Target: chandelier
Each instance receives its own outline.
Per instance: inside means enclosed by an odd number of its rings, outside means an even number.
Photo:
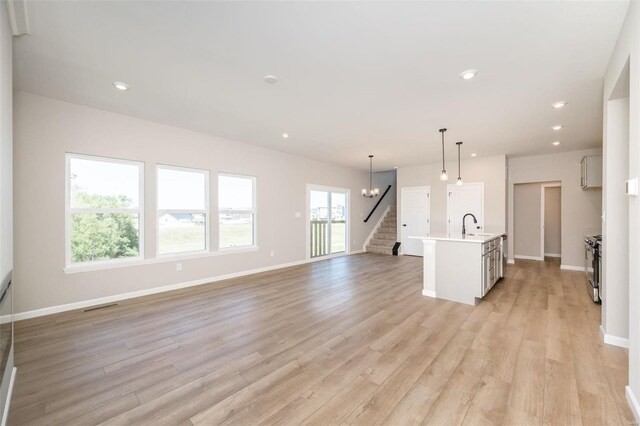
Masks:
[[[362,194],[364,197],[371,198],[377,197],[379,194],[379,188],[374,188],[372,184],[372,161],[374,156],[373,155],[369,155],[370,163],[370,181],[369,188],[363,188],[362,190]]]

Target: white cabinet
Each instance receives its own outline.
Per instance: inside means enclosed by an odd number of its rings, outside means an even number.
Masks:
[[[500,237],[482,244],[482,280],[480,292],[481,297],[484,297],[497,281],[504,276],[503,259],[502,260],[504,239]]]
[[[499,279],[503,277],[504,273],[502,258],[505,234],[453,235],[447,234],[422,237],[415,237],[423,240],[424,253],[423,284],[422,295],[474,305],[489,292]]]
[[[584,156],[581,161],[581,186],[583,190],[591,188],[597,188],[602,187],[602,171],[603,169],[602,156],[598,155],[594,155],[590,156]]]
[[[481,296],[485,296],[490,289],[492,281],[493,265],[491,261],[491,251],[483,256],[483,271],[481,291]]]

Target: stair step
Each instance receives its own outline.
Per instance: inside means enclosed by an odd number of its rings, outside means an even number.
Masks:
[[[372,253],[374,253],[392,255],[393,252],[391,247],[371,246],[367,246],[366,251]]]
[[[387,239],[381,239],[373,238],[369,241],[369,245],[374,246],[388,247],[392,247],[394,246],[396,242],[395,240]]]
[[[396,233],[383,233],[377,232],[373,235],[372,240],[376,239],[383,240],[393,240],[393,241],[397,240],[397,236]]]
[[[371,239],[384,240],[398,241],[397,240],[397,236],[394,234],[381,234],[377,233],[373,235]]]

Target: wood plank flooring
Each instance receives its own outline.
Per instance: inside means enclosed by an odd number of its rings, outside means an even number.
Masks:
[[[560,271],[558,261],[519,261],[481,303],[474,307],[421,296],[422,258],[363,254],[335,259],[122,302],[116,307],[86,312],[76,311],[16,323],[16,363],[18,371],[9,420],[9,425],[295,425],[299,424],[380,425],[523,425],[528,424],[583,425],[633,424],[634,420],[625,400],[628,356],[623,349],[602,344],[599,334],[600,308],[588,299],[582,273]]]

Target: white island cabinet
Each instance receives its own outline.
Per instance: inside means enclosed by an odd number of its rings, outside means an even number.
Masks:
[[[427,236],[413,236],[409,238],[422,239],[424,247],[424,274],[423,295],[445,299],[468,304],[475,305],[479,299],[484,297],[500,278],[504,277],[505,269],[506,233],[496,234],[472,234],[462,235],[440,234],[431,234]]]

